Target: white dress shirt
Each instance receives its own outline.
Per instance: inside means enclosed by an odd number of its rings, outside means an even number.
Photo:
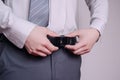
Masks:
[[[29,5],[29,0],[5,0],[5,4],[0,0],[0,32],[4,33],[5,36],[14,44],[18,47],[22,49],[28,36],[35,26],[37,26],[37,25],[32,23],[27,20],[28,19]],[[76,16],[78,16],[79,15],[78,10],[79,10],[78,6],[80,1],[78,0],[50,0],[49,2],[50,6],[49,8],[50,14],[49,19],[49,25],[50,26],[46,27],[53,31],[61,35],[63,35],[69,33],[78,29],[79,27],[78,25],[77,27],[77,22],[79,22],[80,21],[76,21]],[[90,25],[90,27],[95,28],[96,28],[101,34],[103,30],[107,21],[108,13],[108,0],[85,0],[89,8],[91,16]]]

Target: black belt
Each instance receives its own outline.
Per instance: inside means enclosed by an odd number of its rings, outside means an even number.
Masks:
[[[77,37],[68,37],[61,35],[63,36],[57,37],[52,37],[48,35],[47,36],[48,38],[53,45],[59,47],[60,48],[64,48],[65,45],[75,45],[77,42]]]
[[[48,35],[47,36],[47,37],[53,45],[59,47],[60,48],[64,48],[65,45],[75,45],[77,42],[77,37],[68,37],[61,35],[63,36],[57,37],[52,37]],[[0,34],[0,42],[5,41],[9,42],[9,40],[2,34]]]

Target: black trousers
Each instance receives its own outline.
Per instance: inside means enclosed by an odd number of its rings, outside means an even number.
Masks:
[[[0,80],[80,80],[80,72],[81,60],[81,56],[77,56],[72,53],[68,50],[64,49],[60,49],[52,54],[52,55],[45,57],[47,58],[40,57],[36,57],[29,54],[27,52],[25,49],[20,49],[16,47],[10,42],[6,39],[2,38],[0,42]]]

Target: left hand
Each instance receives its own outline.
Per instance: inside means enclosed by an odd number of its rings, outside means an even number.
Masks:
[[[78,36],[80,40],[79,41],[79,42],[74,45],[67,45],[64,47],[70,50],[75,54],[77,55],[81,55],[87,53],[89,53],[91,50],[93,46],[96,42],[98,39],[100,35],[100,34],[97,30],[93,28],[88,28],[90,29],[82,29],[71,33],[65,36],[67,36],[71,37]]]

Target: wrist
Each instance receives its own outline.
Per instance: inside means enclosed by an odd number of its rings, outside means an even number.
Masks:
[[[90,28],[95,34],[97,38],[96,41],[97,43],[98,41],[101,36],[100,31],[98,29],[94,28]]]

